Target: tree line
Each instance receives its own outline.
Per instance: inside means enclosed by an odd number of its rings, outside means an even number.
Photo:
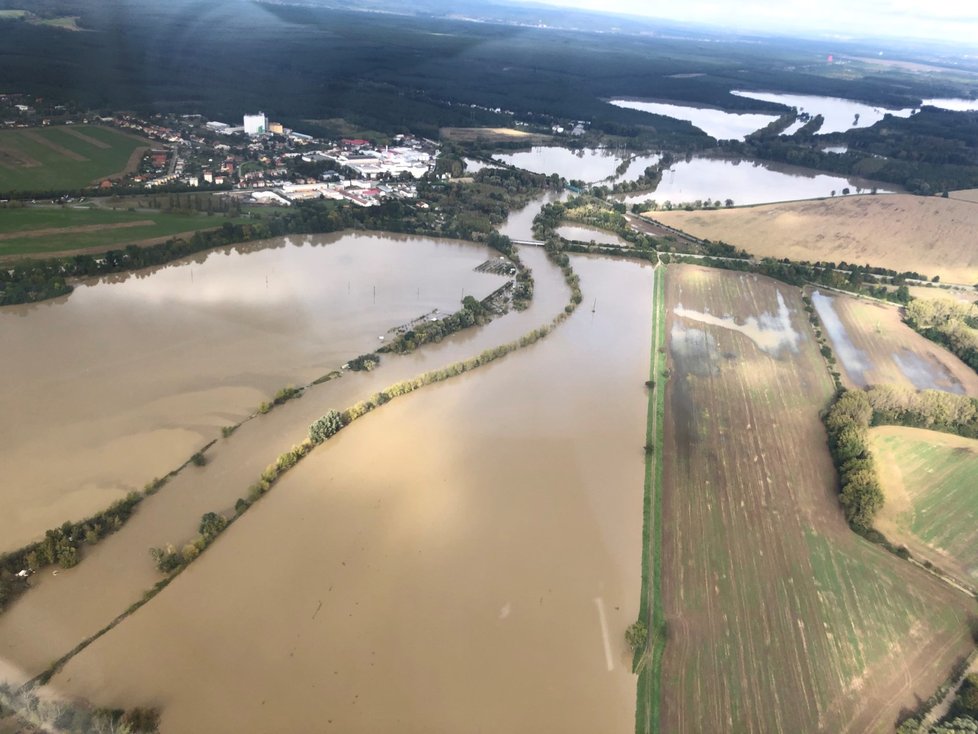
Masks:
[[[872,528],[874,518],[883,506],[884,498],[869,445],[869,427],[883,425],[896,425],[929,429],[978,439],[978,399],[936,390],[917,391],[898,386],[880,385],[863,390],[842,390],[823,417],[829,440],[829,448],[840,479],[840,501],[850,526],[861,535],[890,547],[881,534]],[[892,549],[907,557],[906,549]]]

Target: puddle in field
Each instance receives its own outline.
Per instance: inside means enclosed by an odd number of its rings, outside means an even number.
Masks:
[[[964,388],[958,380],[945,368],[935,362],[930,361],[904,347],[900,352],[893,352],[892,357],[893,361],[908,380],[918,389],[928,389],[941,390],[958,394],[964,394]]]
[[[670,350],[678,372],[682,374],[693,374],[699,376],[706,376],[716,372],[716,364],[718,351],[715,337],[704,330],[685,326],[678,322],[674,322],[670,334]]]
[[[833,298],[816,291],[812,295],[813,304],[820,319],[831,340],[834,353],[853,382],[860,387],[864,387],[868,384],[866,374],[872,367],[871,363],[866,353],[853,344],[844,325],[834,308]]]
[[[740,324],[731,316],[720,317],[712,314],[687,309],[680,304],[675,307],[674,312],[677,316],[702,323],[742,333],[753,341],[762,350],[776,356],[784,348],[797,353],[801,335],[792,327],[790,311],[781,293],[777,292],[778,308],[777,313],[763,313],[756,317],[750,316]]]

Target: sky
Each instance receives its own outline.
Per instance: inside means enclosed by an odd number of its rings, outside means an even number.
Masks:
[[[723,26],[741,30],[772,31],[802,31],[850,37],[885,36],[893,38],[915,38],[946,41],[970,46],[978,56],[978,3],[973,0],[940,0],[929,2],[922,0],[819,0],[803,2],[796,0],[743,0],[739,2],[724,2],[716,0],[683,0],[679,2],[658,2],[646,0],[535,0],[546,4]]]

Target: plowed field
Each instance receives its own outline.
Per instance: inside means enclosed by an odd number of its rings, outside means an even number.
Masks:
[[[973,648],[966,623],[974,602],[920,570],[854,535],[845,524],[835,495],[835,478],[819,416],[832,388],[807,325],[798,290],[754,275],[681,266],[668,268],[666,297],[671,375],[668,382],[663,509],[663,592],[667,623],[661,731],[673,733],[717,732],[891,732],[902,711],[931,695],[956,660]]]

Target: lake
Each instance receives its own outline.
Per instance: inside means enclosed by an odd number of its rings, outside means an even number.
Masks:
[[[723,202],[729,198],[737,205],[746,205],[831,196],[834,190],[839,196],[846,187],[856,194],[857,188],[870,189],[876,184],[872,182],[820,173],[807,169],[765,162],[695,157],[687,161],[680,160],[664,173],[661,181],[655,191],[626,197],[624,201],[629,204],[650,201],[677,204],[709,199]],[[886,189],[878,187],[877,192],[886,193]]]
[[[819,130],[819,134],[840,132],[859,127],[868,127],[883,119],[886,114],[901,117],[909,117],[912,109],[889,109],[847,99],[809,95],[787,94],[766,92],[730,91],[735,95],[756,100],[781,104],[812,115],[821,114],[825,119]],[[786,130],[784,134],[792,133],[801,125],[796,125],[795,130]]]
[[[547,175],[556,174],[568,180],[579,180],[589,183],[597,183],[616,176],[616,169],[629,155],[626,151],[615,149],[572,149],[553,146],[534,146],[530,150],[520,151],[508,154],[496,154],[493,159],[533,172]],[[640,169],[635,177],[642,173]]]
[[[758,113],[736,113],[714,108],[690,106],[661,102],[650,102],[620,99],[613,99],[609,103],[620,108],[636,110],[691,122],[695,126],[716,139],[743,139],[749,134],[765,126],[777,118],[777,115]]]

